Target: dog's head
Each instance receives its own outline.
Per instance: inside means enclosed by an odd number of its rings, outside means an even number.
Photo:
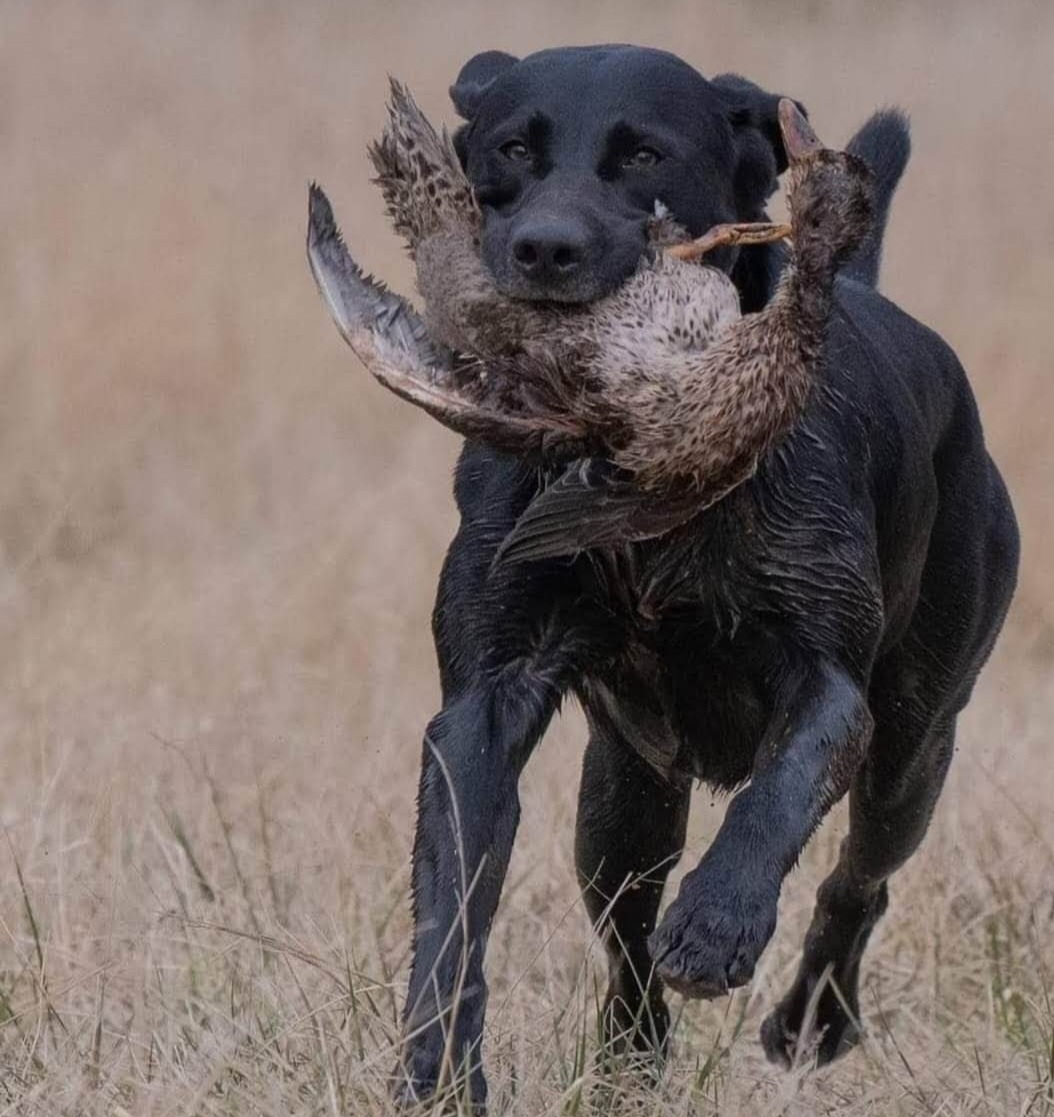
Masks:
[[[549,49],[520,60],[498,51],[479,54],[466,63],[450,91],[456,108],[465,121],[454,141],[483,211],[482,254],[500,289],[510,297],[575,303],[591,301],[614,289],[635,269],[646,245],[647,223],[659,202],[694,236],[719,222],[759,220],[786,162],[778,126],[778,97],[735,75],[724,75],[709,81],[673,54],[653,49],[616,45]],[[707,261],[731,271],[744,291],[744,308],[764,299],[767,249],[752,249],[738,264],[735,249],[716,254]]]

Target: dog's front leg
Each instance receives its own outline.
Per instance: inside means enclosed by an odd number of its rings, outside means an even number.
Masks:
[[[524,667],[511,666],[459,691],[430,723],[425,737],[413,858],[414,950],[404,1021],[404,1044],[394,1090],[405,1104],[431,1097],[448,1089],[466,1090],[475,1106],[483,1107],[487,1088],[481,1067],[480,1046],[487,993],[483,971],[484,948],[506,871],[519,816],[518,779],[527,758],[544,731],[559,701],[558,692],[543,678]]]
[[[797,860],[807,840],[830,807],[845,793],[870,739],[872,721],[862,688],[839,666],[821,662],[802,671],[785,684],[772,721],[756,757],[751,783],[732,800],[719,833],[696,869],[685,878],[677,897],[648,943],[663,982],[687,996],[716,997],[748,981],[775,927],[781,882]]]

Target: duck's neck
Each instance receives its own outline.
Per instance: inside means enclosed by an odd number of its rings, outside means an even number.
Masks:
[[[802,251],[803,245],[796,245],[773,299],[802,347],[804,356],[810,361],[822,351],[828,322],[832,308],[836,264],[827,252],[815,253]]]

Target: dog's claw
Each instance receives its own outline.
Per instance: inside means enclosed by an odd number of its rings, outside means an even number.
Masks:
[[[720,997],[752,980],[758,959],[775,930],[778,889],[769,889],[750,896],[738,895],[716,877],[694,881],[687,896],[683,893],[671,906],[649,940],[648,945],[658,975],[665,985],[688,998],[711,999]]]

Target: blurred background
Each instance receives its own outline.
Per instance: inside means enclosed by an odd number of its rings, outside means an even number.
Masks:
[[[933,1020],[973,1020],[994,1063],[1006,1071],[1029,1045],[991,1048],[995,1010],[982,933],[972,985],[942,995],[934,949],[973,919],[1012,909],[1023,927],[1050,897],[1052,770],[1048,729],[1054,706],[1054,460],[1051,451],[1054,209],[1046,203],[1054,171],[1054,4],[756,1],[386,3],[0,0],[0,695],[0,816],[10,847],[0,851],[0,1066],[11,1068],[7,1095],[20,1112],[90,1111],[93,1105],[160,1106],[143,1060],[156,1049],[160,1078],[210,1113],[217,1066],[242,1047],[224,1031],[177,1060],[172,1036],[188,1023],[187,973],[231,952],[194,923],[297,942],[315,955],[358,953],[397,1003],[405,976],[407,878],[420,733],[439,696],[427,621],[440,561],[456,524],[449,492],[457,439],[371,382],[338,338],[313,287],[303,249],[308,180],[324,184],[356,256],[403,292],[411,290],[410,269],[385,221],[363,150],[383,123],[387,74],[406,81],[434,120],[454,123],[445,90],[467,56],[493,47],[521,54],[549,45],[621,40],[673,49],[707,75],[732,70],[805,102],[824,141],[841,143],[876,106],[895,102],[912,115],[915,150],[887,231],[882,290],[949,340],[972,377],[992,453],[1006,475],[1025,538],[1021,586],[1008,629],[965,720],[956,769],[925,851],[909,869],[872,966],[888,990],[928,982],[904,1025],[931,1037]],[[569,860],[581,726],[571,710],[524,779],[525,820],[491,956],[497,991],[512,990],[492,1015],[495,1075],[520,1064],[522,1037],[545,1032],[589,942]],[[751,996],[741,1073],[775,1091],[753,1049],[754,1019],[790,972],[814,886],[837,845],[839,819],[814,842],[768,970]],[[852,1105],[903,1084],[858,1061]],[[371,1075],[386,1069],[393,1008],[365,1046]],[[1031,1088],[1021,1074],[988,1070],[1010,1107]],[[725,1009],[692,1006],[692,1026],[712,1037]],[[720,817],[704,794],[693,839],[702,843]],[[268,970],[277,1019],[292,993]],[[965,1054],[961,1098],[983,1097]],[[562,1096],[539,1069],[538,1097],[556,1106]],[[931,1052],[947,1086],[954,1045]],[[1026,939],[1012,964],[1036,971]]]

